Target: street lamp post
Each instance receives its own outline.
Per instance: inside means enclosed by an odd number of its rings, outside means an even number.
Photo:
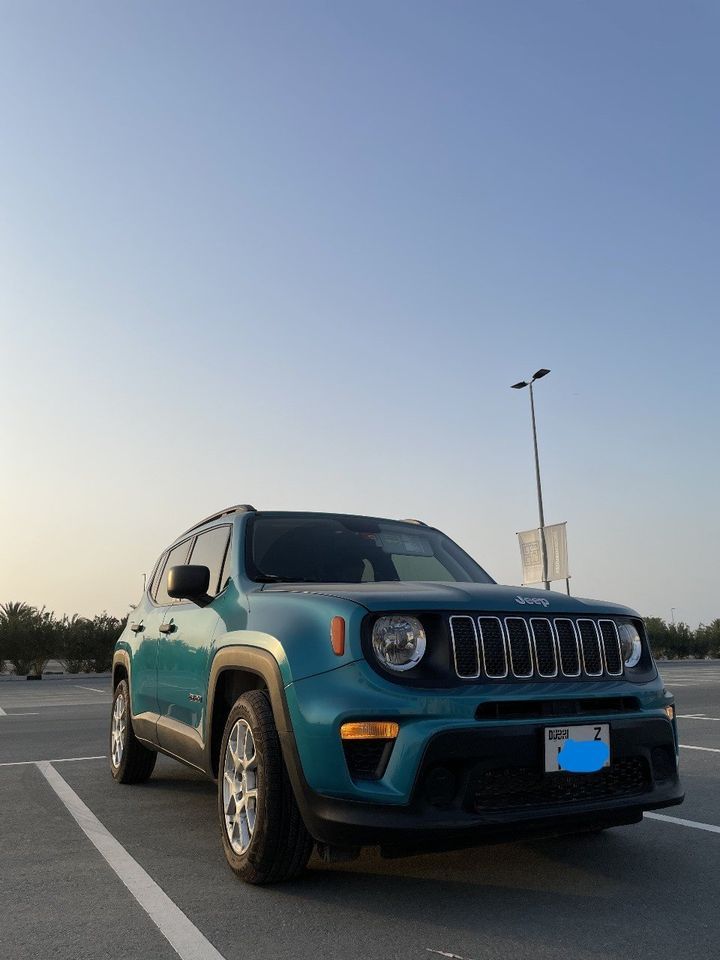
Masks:
[[[539,459],[533,388],[533,383],[549,374],[550,370],[544,368],[539,370],[527,381],[521,381],[512,385],[512,389],[522,389],[529,386],[535,464],[540,530],[540,536],[543,564],[543,571],[546,577],[548,575],[547,548],[545,537],[545,527]],[[546,589],[550,591],[550,581],[546,579],[544,583]]]

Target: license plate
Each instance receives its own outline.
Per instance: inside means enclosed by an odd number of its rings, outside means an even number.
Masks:
[[[560,752],[569,740],[577,742],[601,742],[607,746],[607,759],[601,766],[610,767],[610,735],[609,724],[593,724],[591,725],[571,725],[545,728],[544,734],[545,754],[545,772],[558,772],[563,769],[558,760]]]

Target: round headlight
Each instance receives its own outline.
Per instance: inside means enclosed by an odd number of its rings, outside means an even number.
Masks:
[[[631,623],[620,623],[619,630],[623,660],[626,667],[634,667],[639,663],[642,653],[642,647],[640,635],[636,627]]]
[[[385,616],[378,619],[373,626],[372,641],[374,653],[382,666],[392,671],[402,672],[414,667],[423,657],[426,647],[426,639],[423,627],[417,618],[409,616]]]

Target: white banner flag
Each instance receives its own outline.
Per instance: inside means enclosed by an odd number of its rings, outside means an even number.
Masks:
[[[522,564],[522,584],[527,585],[544,582],[543,570],[542,553],[539,528],[518,533]]]
[[[543,570],[543,554],[540,527],[518,533],[522,563],[522,581],[523,585],[560,580],[569,578],[566,523],[547,525],[544,529],[547,558],[547,575]]]

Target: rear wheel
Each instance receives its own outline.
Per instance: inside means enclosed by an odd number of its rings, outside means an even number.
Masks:
[[[110,738],[110,765],[113,778],[120,783],[132,784],[146,781],[152,773],[157,759],[157,754],[143,745],[136,737],[132,728],[129,688],[126,680],[122,680],[115,689],[112,704]]]
[[[218,783],[218,811],[223,848],[230,867],[244,881],[255,884],[278,882],[296,877],[304,870],[312,850],[313,842],[304,825],[286,772],[270,703],[262,691],[251,691],[240,697],[234,705],[227,719],[221,747]]]

